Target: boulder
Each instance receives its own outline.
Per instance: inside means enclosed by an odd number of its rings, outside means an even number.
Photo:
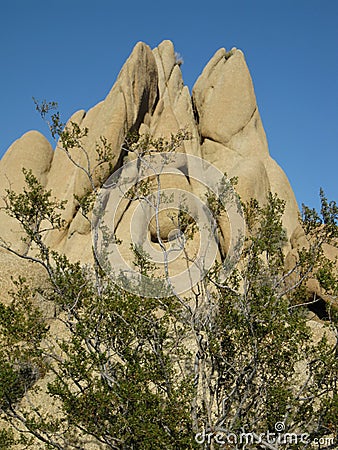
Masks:
[[[201,136],[223,144],[228,143],[232,136],[238,133],[246,126],[253,116],[257,108],[255,95],[250,75],[242,51],[234,49],[228,53],[222,47],[214,56],[207,65],[198,79],[193,89],[193,100],[197,110],[199,119],[199,127]]]
[[[242,52],[234,49],[227,53],[225,49],[220,49],[209,62],[198,79],[193,89],[193,101],[196,109],[202,145],[202,155],[230,177],[238,177],[237,192],[245,202],[255,197],[261,204],[265,202],[269,191],[275,193],[287,203],[283,221],[289,237],[298,225],[298,207],[294,194],[285,174],[275,161],[270,157],[266,138],[256,102],[252,81]]]
[[[42,134],[37,131],[29,131],[11,145],[0,162],[0,207],[4,206],[4,199],[7,189],[11,189],[18,193],[22,191],[25,185],[25,179],[22,170],[24,168],[32,171],[32,172],[42,185],[45,186],[47,181],[47,175],[51,165],[53,157],[53,151],[49,142]],[[2,239],[11,244],[16,250],[23,251],[26,249],[26,244],[21,241],[22,235],[21,228],[17,221],[7,215],[4,211],[0,209],[0,235]]]

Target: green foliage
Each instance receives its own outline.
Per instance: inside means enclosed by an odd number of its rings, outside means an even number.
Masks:
[[[0,449],[2,450],[6,450],[10,448],[15,442],[14,436],[12,431],[4,430],[0,430]]]
[[[37,110],[45,122],[46,122],[52,137],[56,142],[57,147],[64,152],[73,165],[85,174],[90,186],[90,190],[85,192],[83,198],[77,195],[76,197],[84,217],[88,219],[88,214],[93,205],[92,199],[95,195],[97,190],[113,170],[113,161],[115,157],[111,143],[104,136],[100,136],[95,144],[96,158],[93,162],[86,148],[86,144],[89,133],[88,127],[81,127],[77,122],[71,121],[67,123],[62,122],[57,108],[58,106],[56,102],[39,101],[33,98]]]
[[[70,322],[67,326],[75,328],[67,342],[62,342],[61,349],[65,356],[63,362],[57,366],[55,380],[48,385],[51,395],[61,400],[69,424],[81,428],[105,441],[120,442],[127,448],[170,448],[176,440],[187,439],[189,432],[188,421],[189,413],[186,400],[189,396],[189,392],[183,381],[180,385],[174,385],[174,372],[169,360],[167,352],[169,348],[175,353],[175,342],[169,331],[169,320],[171,312],[176,308],[174,301],[167,301],[166,310],[158,317],[158,302],[154,299],[136,299],[108,284],[98,297],[93,285],[87,284],[86,291],[82,293],[80,302],[70,307],[76,323]],[[182,408],[173,413],[178,401]],[[71,293],[69,300],[74,299]]]
[[[60,211],[64,210],[65,201],[57,201],[51,199],[51,190],[47,191],[42,187],[37,178],[33,175],[31,170],[22,169],[26,184],[21,194],[9,189],[6,190],[5,205],[4,209],[9,216],[15,218],[20,224],[26,236],[22,239],[26,242],[40,241],[40,238],[46,231],[57,228],[63,228],[64,222],[61,217]]]
[[[12,301],[9,305],[0,304],[0,341],[1,345],[0,356],[0,405],[3,410],[11,409],[27,392],[33,386],[35,382],[45,374],[47,369],[46,362],[42,357],[41,349],[39,348],[41,341],[45,338],[48,328],[39,309],[34,303],[34,294],[22,277],[17,280],[13,280],[15,290],[11,293]]]
[[[137,132],[129,132],[126,138],[126,143],[129,151],[134,152],[140,158],[153,153],[173,153],[177,150],[181,148],[184,142],[191,139],[191,133],[184,129],[180,129],[176,134],[171,133],[170,139],[163,138],[161,137],[157,138],[153,138],[150,134],[141,135]]]
[[[332,420],[335,409],[335,395],[338,377],[338,365],[335,346],[329,345],[325,335],[317,345],[312,340],[312,333],[307,323],[306,304],[312,302],[306,298],[306,282],[316,276],[326,293],[337,296],[337,277],[334,272],[335,264],[323,256],[322,243],[334,244],[337,229],[334,218],[335,210],[333,201],[329,204],[322,195],[322,211],[327,213],[326,219],[310,214],[305,219],[304,228],[308,230],[309,248],[299,250],[298,259],[294,267],[285,272],[284,247],[287,242],[282,220],[285,204],[274,195],[270,194],[265,205],[261,206],[254,199],[244,206],[249,231],[240,263],[223,285],[217,284],[217,273],[211,273],[210,282],[217,286],[217,291],[208,305],[208,311],[195,325],[202,337],[200,367],[208,361],[210,365],[207,370],[200,368],[200,379],[204,375],[208,390],[196,412],[199,421],[207,432],[235,433],[238,437],[242,431],[275,432],[275,424],[282,422],[287,433],[308,433],[310,440],[331,434],[337,439],[337,418]],[[330,325],[337,337],[336,318],[331,310]],[[216,206],[219,215],[223,210],[219,203]],[[301,443],[292,448],[306,448]],[[316,231],[312,232],[314,223]]]
[[[331,240],[338,237],[338,207],[335,201],[328,201],[323,190],[321,188],[320,190],[321,210],[320,214],[314,209],[309,209],[306,205],[302,204],[302,221],[305,228],[306,234],[310,234],[316,232],[320,232],[325,235],[326,238]],[[331,242],[333,245],[335,244]]]

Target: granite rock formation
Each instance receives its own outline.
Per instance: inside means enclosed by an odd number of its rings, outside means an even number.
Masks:
[[[179,63],[176,58],[172,42],[165,41],[152,51],[145,43],[138,43],[127,60],[107,97],[87,112],[80,110],[69,119],[82,127],[88,127],[88,136],[82,141],[92,164],[95,160],[95,146],[101,135],[105,137],[112,146],[116,170],[122,166],[126,155],[121,148],[128,132],[137,130],[141,134],[148,133],[155,137],[165,137],[183,128],[191,134],[192,139],[182,145],[181,152],[202,158],[215,166],[230,177],[238,177],[237,192],[244,201],[255,198],[263,204],[269,191],[275,193],[287,203],[283,220],[289,241],[287,251],[291,257],[304,238],[298,224],[298,206],[292,189],[284,172],[270,156],[267,141],[257,105],[253,84],[242,52],[234,48],[228,52],[223,48],[215,53],[196,82],[191,95],[183,81]],[[11,187],[19,192],[23,186],[22,166],[31,170],[47,189],[51,189],[56,198],[67,200],[67,205],[63,215],[67,225],[63,232],[50,232],[45,239],[50,247],[64,253],[74,260],[89,261],[91,253],[91,227],[80,213],[74,195],[81,195],[90,189],[88,180],[83,172],[71,162],[59,143],[54,151],[46,139],[39,132],[31,131],[15,142],[0,161],[0,195],[4,197],[6,188]],[[23,252],[24,247],[18,226],[0,210],[0,235]],[[133,211],[127,208],[121,214],[118,231],[123,238]],[[229,238],[225,229],[220,245],[220,255],[226,254]],[[175,187],[195,190],[191,180],[184,185]],[[85,164],[84,155],[77,154],[79,164]],[[164,218],[167,228],[164,234],[169,235],[168,221]]]

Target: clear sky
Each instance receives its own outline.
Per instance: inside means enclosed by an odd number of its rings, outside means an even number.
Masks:
[[[159,1],[67,0],[0,0],[0,53],[1,63],[0,82],[1,116],[0,133],[0,157],[12,142],[30,129],[37,129],[48,137],[48,131],[35,110],[32,97],[57,101],[63,118],[67,119],[76,110],[90,108],[107,95],[121,68],[137,41],[143,41],[155,48],[163,39],[171,39],[184,60],[182,70],[185,83],[191,88],[207,62],[219,47],[240,48],[244,52],[253,80],[258,104],[269,143],[270,152],[287,174],[299,202],[318,207],[318,191],[322,186],[330,199],[338,201],[338,0],[257,0]]]

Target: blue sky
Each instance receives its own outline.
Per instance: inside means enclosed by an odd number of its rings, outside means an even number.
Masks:
[[[13,141],[30,129],[37,129],[48,137],[48,130],[34,109],[32,97],[57,101],[64,120],[78,109],[88,109],[106,96],[114,82],[121,67],[137,41],[143,41],[155,48],[163,39],[171,39],[184,60],[182,70],[185,83],[191,88],[207,62],[219,47],[243,49],[253,79],[259,108],[267,135],[271,154],[286,172],[299,202],[318,207],[318,191],[322,186],[330,199],[338,200],[338,0],[210,0],[203,2],[177,0],[152,2],[145,0],[141,2],[104,0],[60,0],[56,2],[45,0],[2,0],[0,7],[0,96],[1,100],[0,157]]]

